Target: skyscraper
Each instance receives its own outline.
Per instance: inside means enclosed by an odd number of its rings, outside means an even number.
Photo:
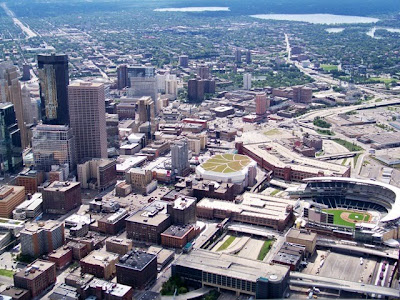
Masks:
[[[117,69],[117,89],[120,90],[121,90],[129,86],[128,78],[127,67],[126,65],[119,65]]]
[[[160,93],[165,93],[166,81],[167,74],[163,73],[164,74],[158,74],[154,76],[156,77],[157,91]]]
[[[250,90],[251,88],[252,82],[251,84],[252,77],[250,73],[245,73],[243,76],[243,88],[247,90]]]
[[[246,55],[246,63],[249,64],[252,62],[252,59],[250,50],[247,50]]]
[[[36,99],[31,98],[30,93],[30,91],[26,85],[24,85],[21,90],[22,98],[23,114],[24,122],[27,124],[32,124],[38,121],[38,103]]]
[[[175,175],[179,176],[183,176],[185,172],[189,169],[188,145],[188,143],[186,139],[185,139],[174,142],[171,146],[171,163],[172,171]]]
[[[28,64],[24,64],[23,67],[23,71],[22,78],[20,78],[24,81],[27,81],[31,79],[30,69],[30,65]]]
[[[204,99],[204,82],[205,81],[198,78],[196,79],[190,79],[188,82],[188,98],[190,101],[199,102],[203,101]]]
[[[292,99],[294,102],[307,103],[311,103],[312,101],[312,89],[304,86],[296,86],[292,88],[293,90],[293,95]]]
[[[68,125],[49,125],[45,124],[43,125],[37,125],[33,131],[32,142],[32,149],[35,165],[38,170],[47,172],[51,171],[51,165],[63,165],[68,164],[69,170],[74,170],[76,165],[75,152],[75,141],[72,130]]]
[[[68,91],[67,87],[69,83],[68,62],[68,55],[58,55],[52,54],[50,55],[38,55],[38,71],[41,105],[41,118],[44,124],[64,125],[69,124],[68,103]]]
[[[105,114],[105,93],[104,84],[100,83],[80,82],[76,82],[68,85],[68,94],[70,118],[70,124],[74,134],[76,143],[76,156],[78,164],[83,158],[107,158],[107,140]]]
[[[179,66],[181,66],[183,68],[187,68],[188,66],[188,60],[189,60],[187,55],[183,55],[179,56]]]
[[[154,67],[138,66],[134,66],[132,67],[128,67],[127,71],[130,89],[129,88],[128,95],[138,97],[145,96],[150,96],[155,103],[157,100],[157,83],[155,75]]]
[[[242,54],[241,49],[237,48],[235,50],[235,62],[240,64],[242,62],[241,60],[241,56]]]
[[[23,164],[20,131],[18,127],[15,115],[14,108],[13,104],[9,103],[0,103],[0,170],[2,173],[9,172],[14,172],[21,168]]]
[[[198,76],[202,79],[208,79],[210,76],[210,71],[208,66],[204,65],[200,65],[198,68]]]
[[[174,75],[168,74],[166,78],[165,87],[165,94],[172,96],[174,98],[176,98],[178,91],[176,75]]]
[[[256,114],[258,115],[264,115],[269,107],[269,99],[267,99],[266,94],[262,92],[263,93],[257,93],[255,98],[256,108]]]
[[[140,126],[145,131],[141,133],[146,133],[147,137],[147,139],[152,139],[153,135],[154,134],[156,130],[156,126],[154,110],[154,103],[150,96],[146,96],[148,97],[143,96],[137,101],[137,105],[138,119]]]
[[[18,77],[19,77],[18,71],[11,61],[0,63],[0,99],[2,103],[8,102],[12,103],[14,106],[15,115],[17,120],[18,127],[20,131],[21,145],[25,149],[29,144],[28,136],[26,127],[24,123],[23,108],[22,100],[21,87]]]

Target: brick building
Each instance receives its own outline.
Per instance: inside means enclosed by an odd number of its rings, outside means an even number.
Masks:
[[[61,269],[65,267],[70,263],[72,262],[73,256],[73,251],[70,247],[66,246],[62,247],[58,248],[60,249],[55,250],[51,253],[48,254],[48,260],[55,263],[57,269]]]
[[[296,244],[303,245],[306,247],[306,253],[307,255],[311,255],[315,252],[317,239],[317,234],[313,232],[310,232],[305,230],[301,230],[293,228],[291,228],[288,232],[286,236],[286,240],[287,242]]]
[[[28,290],[19,288],[12,286],[8,286],[4,291],[0,293],[0,295],[5,296],[11,297],[12,300],[31,300],[30,292]]]
[[[19,186],[24,186],[25,188],[25,193],[28,194],[33,194],[37,192],[38,192],[38,186],[43,183],[44,179],[44,173],[41,171],[39,171],[27,169],[19,173],[19,174],[16,178],[16,184]]]
[[[26,225],[24,229],[20,232],[21,248],[21,253],[24,255],[28,255],[32,257],[37,257],[43,254],[47,254],[60,247],[65,244],[64,224],[54,221],[48,221],[45,223],[30,223]]]
[[[48,287],[56,282],[56,265],[52,262],[41,260],[36,260],[24,269],[14,274],[14,285],[19,288],[29,290],[32,298],[37,296]]]
[[[54,214],[65,214],[76,208],[81,205],[81,188],[79,182],[63,182],[55,181],[48,186],[44,188],[42,192],[43,198],[43,209],[45,213]]]
[[[119,238],[115,237],[111,237],[106,240],[106,251],[116,253],[120,255],[124,255],[131,250],[132,250],[132,241],[128,239]]]
[[[128,212],[124,209],[120,208],[118,211],[113,214],[105,216],[99,220],[98,221],[98,230],[99,232],[108,234],[113,235],[117,234],[119,232],[124,229],[126,224],[125,220],[128,216]]]
[[[0,187],[0,217],[7,218],[8,218],[12,217],[12,213],[15,208],[25,200],[25,188],[22,186],[12,186],[7,185]]]
[[[144,289],[148,285],[153,282],[157,279],[157,259],[156,255],[140,251],[130,251],[125,255],[120,258],[118,263],[116,264],[117,282],[126,285],[131,286],[137,289]]]
[[[200,232],[200,228],[194,225],[179,226],[173,225],[166,230],[161,234],[161,244],[166,247],[177,248],[183,248],[186,244],[194,239]]]
[[[240,203],[236,203],[206,198],[205,198],[197,203],[197,216],[201,218],[212,219],[222,219],[229,218],[233,221],[257,225],[270,227],[276,230],[282,231],[293,222],[293,208],[296,202],[292,200],[279,198],[258,194],[246,192],[243,196],[243,201]]]
[[[72,256],[74,260],[80,260],[84,257],[89,254],[90,250],[89,251],[89,246],[86,244],[78,242],[74,242],[72,241],[67,244],[71,249],[72,251]]]
[[[85,299],[89,298],[89,297],[94,295],[95,299],[110,300],[132,300],[134,291],[132,287],[125,285],[107,281],[95,278],[89,282],[78,288],[78,290],[82,298]]]
[[[84,273],[88,273],[93,275],[99,278],[103,278],[107,280],[111,279],[115,274],[115,269],[116,271],[115,265],[118,259],[118,255],[110,253],[105,251],[99,250],[95,250],[85,257],[80,260],[81,272]]]
[[[240,142],[236,144],[237,153],[246,155],[253,159],[262,168],[268,171],[272,171],[274,177],[289,181],[302,182],[305,178],[326,176],[329,177],[350,177],[351,167],[334,164],[329,162],[316,160],[311,158],[304,157],[297,153],[276,142],[272,142],[256,144],[244,144]]]
[[[103,190],[116,183],[117,179],[116,164],[116,160],[106,159],[87,159],[82,161],[77,167],[78,179],[82,186],[82,188],[88,189],[94,189]]]
[[[312,89],[307,87],[297,86],[299,87],[293,87],[293,93],[292,100],[295,102],[305,103],[309,103],[312,102]]]
[[[178,224],[182,225],[194,223],[196,222],[196,205],[197,199],[193,197],[185,196],[181,196],[175,199],[173,203],[169,203],[167,206],[167,213],[171,216],[171,220],[173,224]]]
[[[127,237],[136,240],[144,242],[155,243],[159,244],[161,241],[161,233],[165,231],[171,224],[171,217],[167,214],[158,213],[158,211],[151,212],[147,211],[139,211],[130,217],[126,219],[126,227]]]

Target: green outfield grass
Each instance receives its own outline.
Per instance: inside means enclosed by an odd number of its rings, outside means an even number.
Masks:
[[[352,210],[340,209],[324,209],[323,211],[327,213],[335,215],[334,216],[334,224],[339,225],[351,227],[355,227],[355,223],[352,223],[342,219],[340,216],[343,212],[350,212],[349,219],[360,221],[368,222],[370,218],[370,217],[367,213],[351,211]]]
[[[359,221],[362,220],[366,222],[368,222],[370,218],[370,216],[368,214],[355,212],[353,214],[352,212],[349,216],[350,219]]]

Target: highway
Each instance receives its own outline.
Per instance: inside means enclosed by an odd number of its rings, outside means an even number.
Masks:
[[[286,59],[289,64],[291,61],[291,50],[290,43],[289,39],[288,34],[285,33],[284,35],[285,37],[286,48],[287,54],[287,59]]]
[[[398,299],[400,296],[400,292],[396,289],[385,287],[381,287],[373,285],[355,282],[351,282],[344,280],[335,279],[331,278],[305,274],[297,272],[290,272],[290,285],[323,288],[332,289],[363,294],[368,293],[366,294],[372,295],[372,294],[385,296],[394,298]]]
[[[4,2],[2,3],[1,4],[2,9],[3,8],[7,15],[13,19],[14,24],[18,26],[26,35],[28,39],[31,38],[39,36],[35,33],[35,32],[25,25],[18,19],[16,17],[14,13],[8,8],[6,3]]]
[[[325,117],[329,115],[348,112],[352,110],[366,107],[380,104],[386,105],[390,104],[391,101],[395,102],[399,102],[400,98],[394,98],[392,91],[388,91],[365,86],[361,85],[357,85],[357,88],[366,93],[373,95],[377,99],[382,99],[382,102],[376,103],[372,103],[370,102],[359,105],[355,105],[349,106],[316,111],[297,117],[297,119],[304,120],[313,120],[315,116]],[[300,62],[296,62],[291,60],[291,50],[289,36],[284,33],[287,52],[287,61],[294,64],[300,71],[317,81],[324,82],[333,85],[338,86],[349,83],[333,78],[331,75],[318,73],[314,70],[303,67]]]

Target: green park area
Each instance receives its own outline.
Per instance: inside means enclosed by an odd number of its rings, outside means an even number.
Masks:
[[[277,129],[272,129],[263,133],[267,136],[278,135],[282,133]]]
[[[14,271],[5,269],[0,269],[0,276],[10,277],[12,278],[14,274]]]
[[[274,241],[275,240],[269,240],[265,241],[258,255],[257,259],[263,261],[267,254],[270,250]]]
[[[233,242],[236,238],[235,236],[229,236],[225,241],[217,250],[218,251],[226,250]]]
[[[322,64],[321,67],[324,71],[328,72],[332,71],[336,71],[338,70],[338,66],[337,65],[327,64]]]
[[[368,81],[372,82],[388,84],[395,83],[397,82],[397,80],[392,78],[373,77],[369,77],[371,78],[368,78]]]
[[[364,150],[363,148],[355,144],[345,140],[341,139],[334,139],[332,140],[339,144],[343,146],[349,150],[351,152],[357,151],[361,151]]]

